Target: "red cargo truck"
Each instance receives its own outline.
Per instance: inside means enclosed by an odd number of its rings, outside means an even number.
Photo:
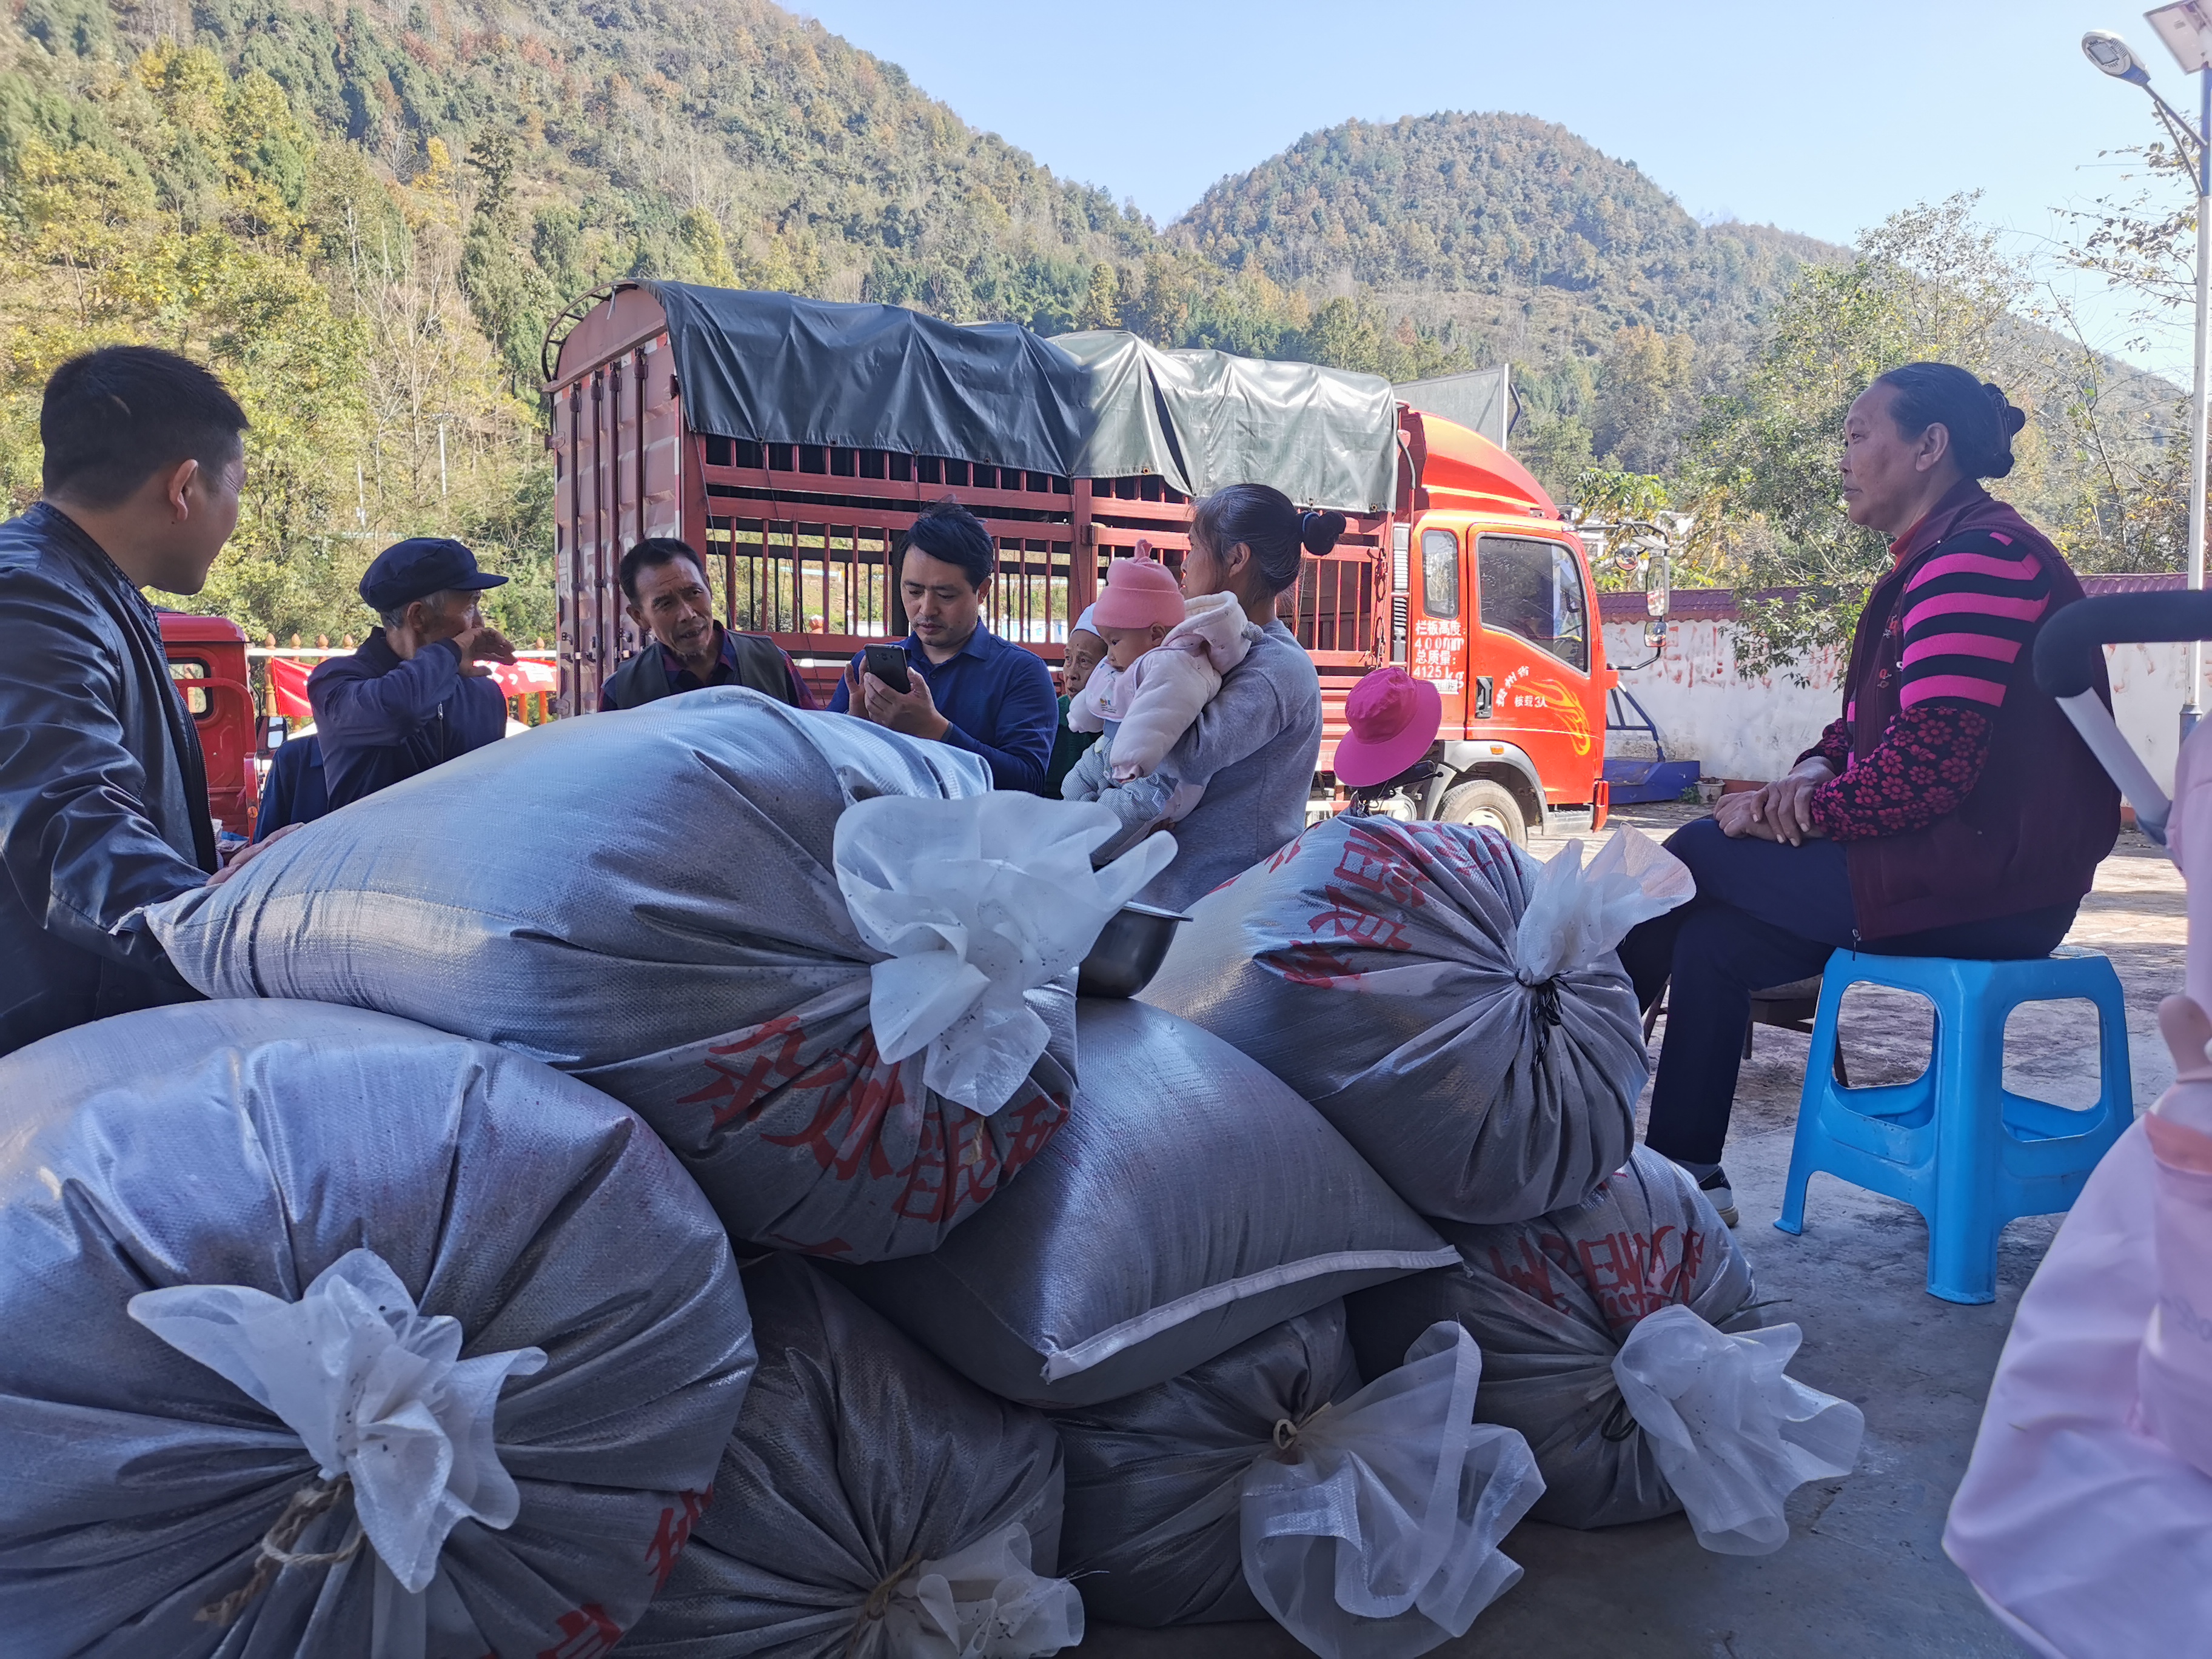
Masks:
[[[732,436],[697,428],[679,374],[669,310],[653,289],[624,283],[584,297],[548,333],[544,364],[556,469],[560,707],[566,714],[595,709],[602,682],[641,645],[617,583],[621,554],[644,536],[678,537],[704,555],[728,627],[772,635],[824,696],[859,647],[906,632],[890,561],[894,540],[923,507],[949,494],[981,517],[1000,549],[987,623],[1056,665],[1071,622],[1092,601],[1109,562],[1146,539],[1174,567],[1187,549],[1191,501],[1157,473],[1067,477],[1010,464],[985,434],[961,455]],[[1616,677],[1606,665],[1594,589],[1582,544],[1538,483],[1502,448],[1463,427],[1399,404],[1393,504],[1351,514],[1348,532],[1329,556],[1309,558],[1279,612],[1319,668],[1325,703],[1324,769],[1342,732],[1345,693],[1370,669],[1394,661],[1438,685],[1445,706],[1440,775],[1409,813],[1492,824],[1519,840],[1565,809],[1603,822],[1605,708]],[[1317,800],[1332,798],[1334,778],[1316,777]]]
[[[258,722],[249,685],[246,636],[237,625],[223,618],[163,610],[158,615],[169,671],[196,726],[205,762],[210,814],[220,829],[250,838],[258,803]]]

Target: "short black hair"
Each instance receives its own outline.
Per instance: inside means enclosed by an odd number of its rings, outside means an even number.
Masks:
[[[97,508],[118,506],[158,471],[189,459],[213,470],[227,465],[240,455],[240,434],[250,424],[239,403],[212,371],[173,352],[144,346],[110,346],[72,357],[54,369],[45,387],[40,426],[43,450],[42,483],[46,496],[64,495]]]
[[[996,570],[997,556],[991,538],[980,520],[956,499],[947,496],[923,512],[899,540],[896,553],[902,568],[906,550],[914,547],[930,556],[960,568],[972,588],[980,589]]]
[[[634,605],[637,601],[637,579],[641,570],[665,566],[680,559],[690,561],[698,571],[702,582],[711,589],[711,581],[702,556],[689,544],[678,538],[658,537],[646,538],[635,544],[621,559],[618,569],[618,581],[627,599]]]

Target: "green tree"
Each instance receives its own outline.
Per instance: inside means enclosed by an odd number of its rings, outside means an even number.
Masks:
[[[1883,371],[1917,360],[1953,361],[1989,373],[2021,327],[2017,312],[2031,290],[2025,273],[1972,218],[1972,196],[1900,212],[1864,236],[1862,255],[1847,267],[1807,269],[1777,312],[1740,392],[1716,401],[1698,434],[1699,464],[1729,520],[1753,520],[1765,534],[1744,539],[1736,565],[1746,621],[1737,657],[1747,674],[1799,663],[1811,649],[1846,645],[1867,592],[1888,565],[1887,543],[1878,533],[1853,525],[1841,511],[1836,469],[1847,407]],[[1784,600],[1755,597],[1774,587],[1799,590]],[[2021,442],[2032,463],[2039,434],[2031,428]],[[2033,404],[2033,389],[2014,381],[2014,396]]]

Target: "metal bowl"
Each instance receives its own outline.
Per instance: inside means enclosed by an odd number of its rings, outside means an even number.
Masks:
[[[1158,971],[1170,947],[1177,925],[1190,919],[1185,915],[1139,903],[1129,903],[1110,918],[1080,965],[1078,994],[1085,997],[1132,998],[1143,989]]]

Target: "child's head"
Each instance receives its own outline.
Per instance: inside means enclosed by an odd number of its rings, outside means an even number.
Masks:
[[[1081,693],[1099,663],[1106,658],[1107,647],[1104,640],[1090,629],[1079,627],[1071,632],[1065,654],[1063,670],[1064,691],[1071,696]]]
[[[1170,624],[1156,622],[1146,628],[1115,628],[1101,623],[1105,659],[1117,670],[1126,671],[1144,653],[1159,645],[1170,630]]]
[[[1140,558],[1117,560],[1110,566],[1105,586],[1092,610],[1092,623],[1105,644],[1108,659],[1118,670],[1125,670],[1146,651],[1158,645],[1185,616],[1185,602],[1175,576],[1154,559]]]

